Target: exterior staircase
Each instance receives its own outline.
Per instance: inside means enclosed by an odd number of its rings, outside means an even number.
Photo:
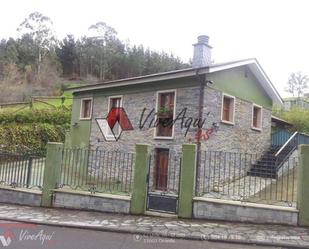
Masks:
[[[291,147],[287,147],[281,152],[280,157],[275,157],[276,153],[282,148],[277,146],[273,146],[268,149],[257,162],[252,165],[250,170],[248,171],[247,175],[254,176],[256,176],[266,178],[271,178],[276,179],[278,170],[282,165],[288,158],[290,154],[295,150]]]
[[[301,133],[296,132],[286,139],[282,141],[282,144],[278,144],[278,141],[281,141],[280,139],[272,139],[272,141],[276,141],[261,157],[259,160],[252,164],[250,169],[247,173],[247,175],[260,177],[267,178],[277,179],[277,173],[284,163],[288,160],[291,155],[297,148],[298,144],[309,144],[309,136]]]

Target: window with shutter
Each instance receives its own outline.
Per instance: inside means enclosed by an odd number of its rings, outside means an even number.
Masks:
[[[168,138],[172,138],[173,136],[173,123],[175,107],[175,92],[159,92],[157,98],[157,105],[158,103],[157,110],[157,124],[158,124],[156,128],[156,137]]]
[[[81,102],[80,119],[91,119],[92,107],[92,98],[88,98],[86,99],[82,99]]]
[[[222,122],[228,123],[230,124],[234,124],[235,100],[235,99],[233,96],[223,95],[222,106],[221,114],[221,118]]]
[[[252,114],[252,128],[257,130],[261,130],[262,128],[262,107],[255,105],[253,105]]]

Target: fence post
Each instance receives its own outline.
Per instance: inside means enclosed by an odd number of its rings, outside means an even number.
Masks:
[[[193,199],[195,192],[195,187],[196,165],[196,144],[183,144],[182,149],[182,153],[183,153],[182,157],[181,172],[180,176],[179,203],[179,207],[178,216],[182,218],[191,218],[193,211]]]
[[[56,186],[56,184],[60,176],[60,169],[62,160],[62,156],[63,144],[61,143],[48,143],[46,147],[47,147],[47,152],[45,164],[43,182],[42,197],[41,206],[48,207],[52,205],[52,191]]]
[[[32,166],[33,160],[32,156],[30,156],[28,161],[27,172],[27,188],[30,186],[31,182],[32,170]]]
[[[300,161],[299,165],[298,174],[297,203],[297,207],[299,211],[298,224],[304,226],[309,226],[309,191],[308,193],[309,185],[309,180],[308,182],[309,176],[309,145],[301,145],[298,147],[299,159]]]
[[[144,213],[146,209],[147,189],[147,181],[149,158],[149,151],[150,146],[146,144],[136,144],[135,147],[136,156],[135,157],[135,163],[134,170],[133,185],[132,192],[131,205],[130,212],[133,214],[142,214]]]

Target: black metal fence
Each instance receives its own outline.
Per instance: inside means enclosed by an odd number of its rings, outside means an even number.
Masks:
[[[41,189],[43,184],[43,179],[45,163],[45,156],[35,153],[24,153],[22,154],[14,152],[0,151],[0,182],[2,185],[6,185],[14,187],[27,188],[37,188]]]
[[[59,188],[67,188],[77,190],[89,191],[92,193],[98,192],[115,193],[115,194],[130,193],[131,191],[133,168],[135,157],[136,156],[132,153],[117,151],[94,150],[86,149],[63,149],[63,158],[61,166],[61,176],[58,185]]]
[[[279,169],[276,165],[276,160],[274,156],[269,156],[254,154],[237,153],[217,151],[202,151],[200,155],[200,163],[198,166],[196,190],[196,195],[213,198],[218,198],[251,202],[256,202],[279,205],[295,205],[296,201],[298,158],[291,156],[284,161]]]

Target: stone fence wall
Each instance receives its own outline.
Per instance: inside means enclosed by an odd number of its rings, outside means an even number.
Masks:
[[[221,220],[228,221],[249,222],[267,224],[277,224],[298,225],[298,210],[294,208],[290,207],[283,207],[260,204],[252,203],[246,203],[238,201],[221,200],[217,199],[195,197],[193,200],[193,214],[194,218],[203,219]]]
[[[20,188],[16,188],[1,186],[0,191],[0,203],[7,203],[23,205],[34,206],[40,206],[41,204],[41,200],[42,194],[40,190],[35,190]]]
[[[91,194],[88,192],[80,191],[62,190],[56,189],[58,190],[54,190],[53,207],[68,208],[72,209],[89,210],[106,212],[121,213],[129,213],[130,209],[131,197],[129,196],[125,196],[106,194]]]

